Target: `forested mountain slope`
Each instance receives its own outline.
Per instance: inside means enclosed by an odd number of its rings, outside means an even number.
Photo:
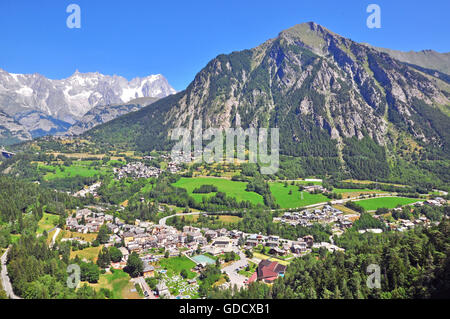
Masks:
[[[179,126],[191,128],[195,119],[202,119],[205,127],[234,127],[238,122],[243,127],[279,127],[281,154],[298,157],[302,163],[330,174],[345,173],[357,178],[385,179],[408,175],[421,181],[425,176],[448,182],[450,150],[450,85],[446,78],[439,78],[396,60],[387,54],[337,35],[323,27],[312,22],[294,26],[255,48],[216,57],[201,70],[186,90],[163,99],[137,112],[126,115],[90,131],[84,135],[99,143],[118,146],[125,145],[144,151],[155,149],[169,149],[172,144],[167,142],[171,130]]]

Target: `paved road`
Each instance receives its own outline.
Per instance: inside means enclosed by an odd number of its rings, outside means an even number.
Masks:
[[[239,289],[245,286],[244,281],[248,279],[248,278],[244,276],[239,274],[236,270],[238,267],[242,267],[248,265],[248,261],[246,257],[242,252],[238,250],[239,251],[234,251],[239,254],[240,258],[241,259],[237,261],[226,267],[222,269],[228,276],[230,280],[231,287],[235,286]]]
[[[1,259],[1,263],[2,267],[1,272],[1,278],[2,286],[5,291],[7,296],[12,299],[22,299],[14,294],[10,280],[8,276],[6,262],[7,258],[7,254],[9,250],[9,247],[2,256]]]
[[[141,284],[140,285],[143,290],[143,291],[148,293],[148,297],[145,297],[145,299],[156,299],[156,298],[153,293],[151,289],[146,282],[144,277],[139,277],[135,278],[135,283]]]
[[[55,243],[57,237],[61,230],[60,228],[56,228],[55,234],[53,235],[50,247],[53,247]]]
[[[194,212],[194,213],[176,214],[164,217],[159,220],[159,225],[162,226],[166,226],[166,223],[167,219],[172,218],[176,216],[183,216],[196,215],[207,214],[204,212]]]

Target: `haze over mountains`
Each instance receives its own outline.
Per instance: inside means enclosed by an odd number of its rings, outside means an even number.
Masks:
[[[160,98],[176,92],[162,75],[152,75],[142,78],[136,78],[130,81],[120,76],[111,76],[98,73],[82,73],[76,72],[68,78],[60,80],[51,80],[39,74],[20,74],[8,73],[0,68],[0,110],[3,114],[0,120],[0,126],[3,132],[0,136],[0,143],[19,141],[29,139],[28,134],[17,134],[19,125],[33,137],[64,132],[79,120],[91,109],[98,106],[124,104],[136,99],[145,97]]]
[[[388,54],[392,57],[400,61],[418,66],[429,69],[437,70],[438,71],[450,75],[450,53],[440,53],[433,50],[423,50],[418,52],[412,51],[407,52],[383,48],[373,47],[378,50],[384,52]]]
[[[433,154],[438,159],[449,156],[450,138],[450,84],[446,77],[439,78],[416,67],[400,62],[389,55],[371,47],[347,39],[313,22],[294,26],[255,48],[216,57],[201,70],[186,90],[162,99],[139,111],[128,114],[91,130],[85,134],[100,143],[131,145],[140,150],[165,149],[171,146],[167,139],[171,130],[179,126],[191,128],[195,119],[202,119],[205,127],[233,127],[237,121],[244,127],[279,127],[281,154],[296,156],[313,175],[340,170],[350,171],[360,175],[371,175],[372,179],[394,174],[394,161],[410,161]]]

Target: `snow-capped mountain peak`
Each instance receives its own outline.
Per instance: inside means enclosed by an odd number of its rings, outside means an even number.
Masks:
[[[8,114],[13,115],[18,112],[36,110],[63,121],[73,123],[95,106],[127,103],[131,100],[143,97],[152,97],[159,98],[167,96],[176,92],[161,74],[151,75],[141,78],[135,78],[130,81],[121,76],[113,75],[104,75],[98,72],[80,73],[77,69],[69,78],[58,80],[49,79],[39,74],[21,74],[9,73],[0,69],[0,110],[4,110]]]
[[[141,78],[137,77],[129,81],[124,77],[116,75],[104,75],[98,72],[81,73],[77,70],[68,78],[57,80],[49,79],[38,73],[28,74],[9,73],[4,70],[0,69],[0,111],[4,114],[2,122],[5,129],[10,128],[9,133],[0,133],[0,141],[6,136],[16,136],[17,138],[8,138],[7,141],[14,141],[30,138],[30,133],[34,137],[38,136],[65,132],[69,126],[82,119],[84,115],[95,107],[100,106],[107,111],[107,106],[126,104],[133,100],[141,98],[161,98],[176,93],[162,74],[145,76]],[[128,109],[118,111],[116,110],[112,113],[118,115],[125,113]],[[22,124],[24,133],[17,129]]]

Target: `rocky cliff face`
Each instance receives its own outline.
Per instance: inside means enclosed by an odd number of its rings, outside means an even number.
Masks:
[[[414,100],[419,99],[431,107],[435,104],[448,105],[449,101],[433,81],[388,56],[339,36],[316,24],[310,23],[296,26],[281,33],[278,38],[269,41],[253,50],[234,53],[228,56],[222,55],[210,62],[207,67],[200,72],[176,105],[169,111],[168,119],[176,125],[191,125],[194,118],[202,117],[208,126],[230,127],[239,115],[244,126],[281,126],[296,118],[296,128],[301,129],[307,122],[327,131],[332,138],[337,140],[355,136],[361,139],[365,132],[380,145],[385,143],[389,118],[395,116],[403,123],[413,130],[416,137],[426,140],[425,135],[411,117],[416,112],[412,106]]]
[[[14,120],[13,118],[4,113],[0,111],[0,145],[4,145],[17,143],[31,139],[31,135],[28,131],[24,129],[22,125]]]
[[[449,82],[394,59],[387,54],[340,36],[315,23],[305,23],[281,32],[278,37],[269,40],[255,48],[216,57],[201,70],[185,91],[160,100],[149,107],[112,121],[90,131],[86,135],[99,142],[132,145],[143,151],[171,147],[167,141],[170,131],[177,127],[192,128],[194,120],[201,119],[205,127],[229,128],[239,124],[243,127],[278,127],[280,131],[280,145],[282,154],[305,158],[307,165],[329,167],[353,171],[361,167],[376,174],[383,166],[383,176],[387,175],[389,157],[398,157],[404,149],[418,157],[423,156],[423,147],[434,147],[438,157],[450,157],[450,120]]]

